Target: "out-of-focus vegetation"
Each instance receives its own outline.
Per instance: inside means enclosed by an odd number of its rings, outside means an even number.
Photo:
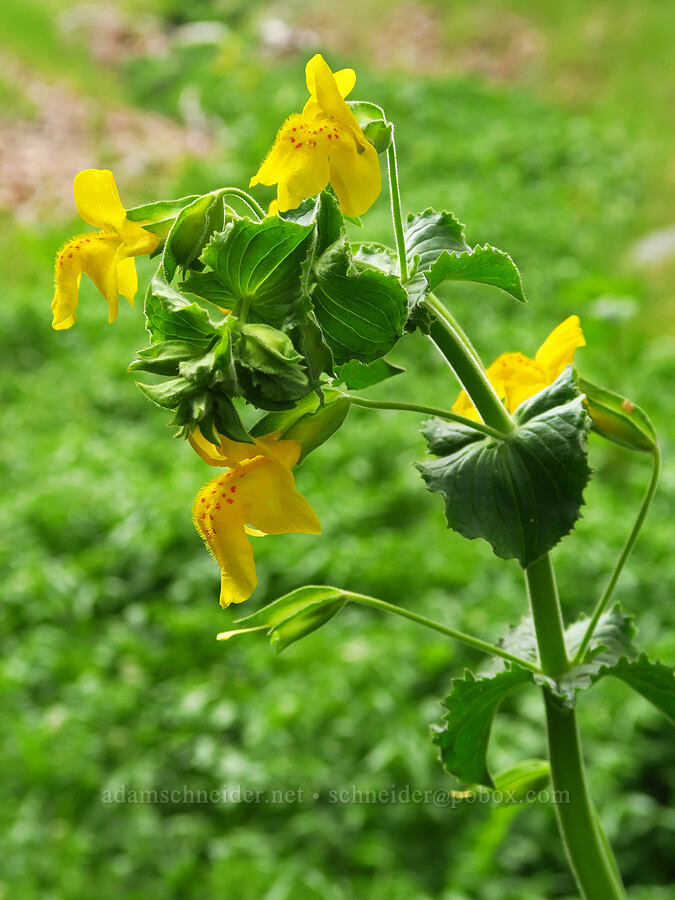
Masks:
[[[142,312],[123,308],[115,327],[105,325],[105,303],[83,284],[80,320],[69,333],[52,333],[49,310],[54,252],[73,231],[66,200],[24,206],[27,189],[14,183],[0,229],[5,262],[0,321],[2,368],[1,626],[0,897],[35,898],[342,898],[527,900],[574,896],[549,807],[437,806],[433,803],[331,803],[330,791],[452,788],[427,734],[452,676],[478,661],[471,652],[400,621],[353,609],[278,658],[261,638],[218,645],[213,638],[236,617],[218,607],[218,572],[191,526],[190,507],[195,491],[212,474],[186,445],[171,440],[165,417],[138,392],[125,368],[144,339]],[[665,123],[672,94],[672,63],[662,3],[398,3],[286,4],[160,0],[81,8],[61,0],[7,0],[0,23],[2,131],[41,135],[38,83],[58,82],[65,116],[77,102],[87,104],[81,167],[127,161],[119,180],[126,205],[228,184],[246,185],[283,119],[304,101],[303,61],[320,48],[334,66],[357,66],[357,96],[379,102],[396,123],[404,207],[450,207],[467,225],[471,241],[489,241],[511,252],[524,275],[528,306],[480,287],[447,289],[445,298],[488,360],[507,348],[532,352],[554,325],[573,312],[580,314],[589,345],[577,357],[584,375],[632,397],[649,411],[663,440],[666,467],[660,494],[616,596],[637,617],[642,643],[667,662],[675,658],[672,449],[675,438],[673,259],[638,241],[672,224],[673,172]],[[247,610],[303,583],[332,583],[373,594],[494,640],[526,611],[519,569],[493,559],[487,547],[446,532],[439,500],[425,492],[411,463],[424,452],[415,417],[355,409],[340,433],[304,463],[297,481],[323,521],[324,535],[272,537],[255,545],[260,585]],[[673,732],[652,708],[618,684],[602,683],[580,707],[593,792],[634,899],[665,900],[672,871]],[[567,619],[589,608],[604,585],[648,476],[648,462],[592,440],[595,471],[584,519],[554,555]],[[497,723],[493,763],[497,767],[545,753],[538,694],[506,702]],[[409,369],[395,389],[420,402],[450,404],[457,389],[423,337],[404,339],[391,358]],[[264,790],[259,803],[103,803],[103,791],[131,791]],[[104,117],[110,107],[166,117],[156,146]],[[391,241],[386,197],[367,216],[371,235]],[[53,160],[48,149],[31,164],[47,190]],[[374,397],[393,392],[393,381],[371,390]],[[0,178],[21,178],[0,160]],[[272,795],[303,789],[302,801]]]

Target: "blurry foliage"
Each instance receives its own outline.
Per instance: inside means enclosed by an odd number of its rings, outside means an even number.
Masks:
[[[195,491],[211,474],[186,444],[172,441],[165,415],[149,407],[125,369],[144,339],[141,310],[122,309],[116,326],[107,328],[102,302],[90,285],[83,286],[78,326],[64,334],[50,332],[52,256],[69,228],[21,230],[5,222],[1,227],[4,255],[14,266],[0,306],[3,492],[0,507],[2,773],[0,897],[44,898],[342,898],[527,900],[573,896],[550,808],[498,809],[407,804],[330,804],[330,789],[451,788],[428,737],[452,675],[476,660],[469,650],[364,609],[348,609],[330,625],[278,658],[255,636],[231,645],[214,642],[234,617],[218,608],[218,572],[191,526],[190,507]],[[674,313],[655,292],[655,280],[634,275],[624,261],[631,241],[655,225],[644,213],[646,150],[631,140],[631,125],[605,113],[565,112],[524,90],[459,79],[393,78],[360,68],[357,95],[379,101],[396,124],[405,208],[448,207],[469,224],[469,241],[489,241],[507,249],[521,267],[530,304],[525,308],[478,287],[446,287],[444,296],[488,360],[507,348],[531,353],[554,324],[573,311],[581,314],[588,345],[578,358],[582,373],[633,397],[652,415],[669,462],[675,438],[675,342],[663,326]],[[425,452],[415,417],[353,409],[343,430],[301,467],[297,481],[323,521],[324,535],[271,537],[255,546],[260,586],[247,611],[303,583],[333,583],[414,607],[417,611],[493,640],[524,611],[518,566],[497,564],[486,547],[446,532],[439,499],[425,492],[411,463]],[[248,42],[254,31],[239,2],[190,4],[189,18],[217,16],[232,26],[223,46],[182,48],[171,58],[129,62],[120,74],[126,95],[142,105],[180,116],[182,91],[194,88],[224,147],[220,164],[186,163],[175,196],[225,183],[246,184],[283,118],[303,103],[302,55],[263,65]],[[617,684],[604,683],[580,705],[593,791],[635,900],[666,900],[672,867],[670,801],[675,780],[670,727],[642,700]],[[555,554],[567,618],[586,610],[602,588],[648,474],[646,462],[592,440],[595,472],[584,518]],[[675,572],[670,534],[675,480],[667,464],[662,489],[616,595],[637,618],[644,646],[672,661]],[[129,790],[305,789],[304,803],[103,804],[102,791]],[[537,695],[527,694],[506,703],[498,720],[492,764],[496,769],[544,752]],[[446,369],[419,335],[404,340],[391,359],[407,367],[407,399],[448,405],[455,397]],[[369,215],[381,238],[390,241],[386,196]],[[185,4],[155,0],[143,8],[183,21]],[[372,396],[387,396],[388,383],[372,388]]]

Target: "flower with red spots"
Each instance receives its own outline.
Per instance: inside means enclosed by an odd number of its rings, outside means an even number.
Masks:
[[[377,151],[365,136],[354,115],[344,99],[353,89],[357,77],[353,69],[344,69],[333,73],[321,55],[317,54],[306,64],[306,82],[310,97],[301,113],[290,116],[279,131],[275,143],[250,183],[251,187],[257,184],[277,185],[277,199],[270,205],[270,214],[296,208],[304,198],[315,196],[330,183],[337,194],[341,210],[345,215],[355,217],[364,214],[378,197],[381,189],[381,173]]]
[[[291,470],[298,460],[301,452],[301,442],[293,440],[280,440],[275,432],[255,439],[254,443],[236,442],[220,435],[220,445],[209,442],[197,428],[188,439],[195,450],[209,465],[227,468],[226,472],[207,482],[197,495],[193,505],[193,519],[196,529],[221,568],[220,603],[223,607],[246,600],[256,587],[257,579],[252,547],[248,537],[290,533],[320,534],[320,522],[307,500],[298,493]]]
[[[505,404],[508,411],[513,412],[527,399],[554,382],[566,366],[573,363],[576,348],[586,345],[578,316],[572,315],[554,329],[539,348],[533,360],[520,353],[504,353],[488,367],[486,374],[489,380]],[[480,420],[478,413],[465,391],[461,391],[455,403],[452,407],[452,411],[476,421]]]
[[[52,304],[53,319],[52,327],[57,330],[68,329],[75,323],[81,274],[87,274],[107,301],[109,309],[109,322],[114,322],[118,309],[118,293],[127,298],[132,306],[137,288],[137,275],[133,257],[150,253],[157,247],[158,238],[135,222],[128,220],[119,196],[112,172],[108,170],[87,169],[82,171],[75,177],[73,187],[76,206],[83,220],[101,231],[76,236],[62,247],[57,256],[55,270],[55,292]]]

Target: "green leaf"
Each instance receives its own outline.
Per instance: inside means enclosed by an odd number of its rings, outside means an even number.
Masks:
[[[359,390],[376,384],[406,371],[403,367],[395,365],[382,358],[370,364],[365,364],[355,360],[341,366],[337,367],[336,373],[338,377],[336,384],[343,384],[350,390]]]
[[[200,355],[200,348],[189,342],[172,340],[174,341],[161,341],[152,344],[148,347],[138,351],[135,360],[128,366],[128,371],[145,371],[150,373],[171,376],[178,375],[180,363]]]
[[[440,749],[440,757],[446,770],[468,784],[479,784],[491,787],[496,787],[487,769],[486,756],[490,733],[495,714],[502,701],[515,689],[532,682],[533,678],[531,671],[514,666],[489,676],[477,677],[467,670],[463,679],[454,679],[450,693],[442,703],[448,711],[444,719],[444,726],[434,734],[433,741]]]
[[[591,687],[608,667],[612,667],[623,658],[634,658],[638,653],[632,641],[636,631],[632,616],[624,614],[618,605],[601,615],[582,662],[574,666],[557,680],[541,674],[534,675],[535,682],[548,688],[560,700],[562,705],[569,708],[574,707],[577,692]],[[528,615],[500,643],[503,649],[514,655],[534,663],[538,662],[537,644],[533,620]],[[573,659],[586,632],[590,619],[583,616],[565,630],[565,641],[568,657]],[[505,667],[501,660],[495,659],[490,663],[491,671],[499,671]]]
[[[461,253],[469,249],[464,233],[464,226],[452,213],[445,211],[438,212],[429,208],[415,215],[409,214],[404,229],[406,252],[409,267],[411,274],[428,271],[444,250]]]
[[[520,301],[525,302],[520,274],[511,257],[505,252],[486,244],[484,247],[478,246],[460,253],[443,251],[425,274],[430,290],[434,290],[441,283],[448,280],[477,282],[498,287]]]
[[[192,382],[185,378],[181,377],[176,377],[165,381],[155,385],[149,385],[137,382],[137,385],[140,389],[152,402],[161,407],[167,409],[174,409],[184,397],[194,391],[194,386]]]
[[[433,421],[425,430],[431,447],[440,452],[449,451],[438,459],[417,465],[429,489],[444,495],[447,525],[469,539],[482,537],[489,542],[496,555],[505,559],[516,558],[524,568],[547,552],[571,530],[580,513],[584,489],[590,475],[587,459],[586,436],[590,422],[575,384],[572,370],[569,366],[554,383],[521,405],[514,415],[518,427],[502,440],[483,437],[455,425]]]
[[[309,383],[312,389],[317,389],[321,383],[321,378],[324,373],[332,377],[334,373],[334,366],[333,355],[324,338],[323,333],[317,321],[314,313],[310,311],[303,322],[291,330],[291,338],[302,354],[307,370]]]
[[[171,282],[179,265],[184,271],[195,263],[212,234],[223,227],[224,217],[224,205],[221,193],[217,191],[199,197],[183,209],[178,215],[167,237],[162,260],[163,271],[167,282]]]
[[[314,264],[313,273],[316,282],[311,289],[312,301],[317,319],[338,365],[355,358],[363,362],[372,362],[387,353],[401,336],[407,316],[407,296],[397,277],[372,269],[356,270],[352,263],[350,250],[346,241],[338,241],[326,250]]]
[[[216,335],[216,328],[210,319],[207,311],[181,294],[168,284],[162,276],[161,268],[152,280],[147,293],[145,303],[146,326],[154,341],[176,341],[187,342],[204,351],[209,347]]]
[[[408,317],[405,328],[406,332],[412,332],[418,327],[423,333],[428,334],[433,320],[433,316],[429,309],[425,306],[424,302],[430,291],[426,278],[424,273],[417,273],[407,280],[404,285],[408,298]]]
[[[287,409],[312,390],[302,364],[303,359],[297,352],[286,334],[267,325],[241,325],[235,347],[235,355],[238,379],[246,400],[259,409],[272,410]]]
[[[623,657],[635,657],[638,653],[632,641],[636,631],[632,616],[625,615],[618,605],[602,615],[595,630],[583,660],[554,682],[548,678],[544,680],[566,707],[574,706],[577,691],[591,688],[604,668],[613,666]],[[565,630],[565,640],[570,660],[574,657],[588,626],[589,619],[583,616]]]
[[[228,291],[224,288],[214,273],[210,271],[203,272],[191,272],[189,277],[179,285],[180,289],[183,293],[191,293],[204,300],[217,306],[221,309],[229,309],[231,306],[232,298]]]
[[[218,635],[218,639],[223,640],[242,633],[259,630],[266,630],[274,649],[279,652],[327,622],[337,614],[347,601],[340,589],[323,586],[307,586],[298,589],[276,600],[256,613],[236,621],[237,629]]]
[[[235,441],[253,443],[249,433],[241,421],[239,414],[231,398],[221,393],[216,393],[212,398],[212,406],[210,412],[211,419],[216,430],[221,434]]]
[[[673,669],[664,665],[658,661],[651,662],[643,652],[638,659],[631,661],[624,657],[612,665],[603,667],[598,674],[598,678],[609,675],[620,679],[643,696],[672,721],[675,723],[675,673]]]
[[[146,325],[154,341],[177,341],[190,343],[196,348],[204,350],[211,344],[216,334],[216,330],[208,315],[207,311],[168,285],[161,275],[155,275],[149,287],[145,303]]]
[[[154,255],[162,248],[176,218],[183,208],[197,199],[199,195],[192,195],[178,199],[166,201],[159,201],[136,207],[126,211],[127,219],[140,223],[146,230],[151,232],[159,238],[160,244]]]
[[[593,384],[585,379],[578,378],[579,389],[586,395],[586,405],[591,417],[592,430],[609,440],[620,445],[636,451],[653,452],[658,446],[658,439],[653,425],[645,412],[626,397]]]
[[[198,199],[200,195],[190,195],[185,197],[173,200],[153,202],[132,208],[126,211],[126,216],[129,220],[137,222],[141,224],[145,227],[151,223],[157,223],[175,219],[182,209],[193,202]]]
[[[398,274],[398,260],[394,251],[384,245],[376,243],[361,242],[351,245],[354,261],[357,265],[361,265],[375,268],[388,274]]]
[[[240,327],[240,337],[237,347],[239,362],[251,369],[294,380],[303,385],[307,385],[307,379],[302,366],[302,356],[296,351],[287,335],[280,331],[267,325],[261,324],[253,325],[247,324]]]
[[[222,300],[222,304],[247,321],[263,323],[278,328],[289,328],[302,321],[310,307],[309,301],[303,290],[300,278],[302,264],[306,256],[313,229],[311,225],[302,225],[274,216],[257,223],[245,218],[227,222],[223,231],[215,236],[204,250],[201,259],[213,272],[227,294]]]

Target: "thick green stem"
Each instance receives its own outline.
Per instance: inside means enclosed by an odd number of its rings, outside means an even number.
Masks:
[[[557,680],[569,667],[564,638],[564,630],[557,589],[550,557],[547,553],[534,562],[525,570],[527,587],[535,628],[541,667],[544,673]]]
[[[489,436],[497,438],[504,438],[502,433],[484,424],[440,408],[405,402],[372,400],[349,394],[343,394],[354,405],[366,408],[415,412],[454,422],[481,432]]]
[[[528,661],[520,658],[496,646],[467,634],[439,623],[406,609],[372,597],[348,591],[343,591],[343,595],[347,600],[401,616],[488,654],[500,657],[527,669],[538,673],[540,669]]]
[[[558,823],[570,864],[585,900],[625,900],[624,892],[591,800],[586,779],[575,709],[565,709],[547,688],[543,688],[548,728],[549,756]],[[542,671],[551,678],[558,679],[569,667],[565,646],[562,619],[551,559],[546,555],[525,569]]]
[[[586,632],[578,649],[574,659],[575,664],[582,660],[601,616],[606,609],[624,567],[632,551],[649,509],[659,480],[661,464],[660,451],[657,445],[653,452],[653,466],[652,475],[635,522],[618,559],[606,589],[597,604]]]
[[[485,368],[480,356],[468,336],[452,313],[443,305],[432,292],[429,296],[429,303],[436,310],[437,314],[442,315],[455,330],[466,347],[480,367]]]
[[[625,894],[607,849],[608,845],[602,834],[589,793],[585,774],[575,710],[563,710],[549,691],[544,691],[548,729],[549,754],[552,784],[555,792],[556,812],[560,829],[570,862],[583,897],[587,900],[625,900]]]
[[[401,206],[395,145],[393,134],[391,143],[387,151],[387,159],[390,188],[391,208],[399,262],[399,273],[401,282],[405,283],[408,278],[407,260],[404,233],[402,221]]]
[[[428,298],[426,302],[434,317],[430,330],[430,336],[445,357],[458,379],[469,395],[485,423],[503,434],[513,431],[515,426],[506,409],[489,381],[483,368],[462,340],[439,302]]]

